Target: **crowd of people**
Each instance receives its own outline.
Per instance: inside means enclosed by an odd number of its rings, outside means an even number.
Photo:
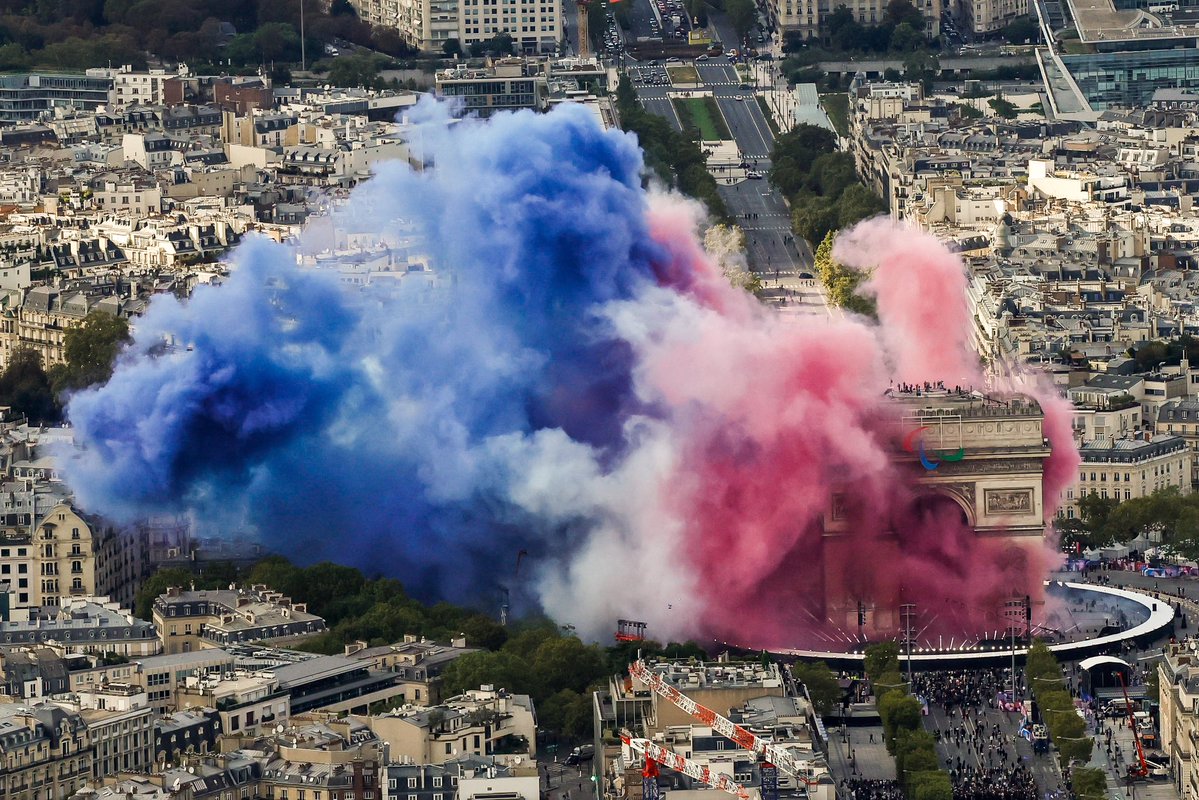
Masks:
[[[965,773],[965,777],[960,776],[954,780],[954,800],[1037,800],[1040,796],[1036,782],[1030,770],[1022,764],[1017,764],[1007,768],[991,768],[984,771],[971,768]]]
[[[950,718],[981,713],[984,708],[995,708],[1000,693],[1011,690],[1010,669],[983,669],[966,671],[937,671],[913,674],[911,692],[930,705],[941,708],[945,716]],[[1017,693],[1022,693],[1023,687],[1021,678],[1016,685]]]
[[[938,741],[938,749],[954,788],[955,800],[1038,800],[1041,795],[1034,776],[1017,747],[1019,738],[1015,724],[1002,724],[987,712],[997,709],[1011,688],[1011,670],[994,668],[982,670],[925,672],[913,675],[912,691],[930,706],[929,726]],[[1023,692],[1023,686],[1017,685],[1017,692]]]
[[[855,778],[841,781],[842,797],[848,800],[906,800],[905,794],[900,784],[893,780]]]

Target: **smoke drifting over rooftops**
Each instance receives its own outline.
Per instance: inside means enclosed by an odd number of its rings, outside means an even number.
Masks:
[[[969,349],[964,267],[930,236],[884,221],[871,221],[840,237],[837,258],[873,271],[868,287],[878,300],[879,323],[845,317],[783,318],[728,283],[700,245],[697,209],[691,201],[641,188],[642,161],[633,136],[603,131],[582,107],[448,125],[440,109],[423,105],[422,145],[436,168],[418,173],[399,163],[382,164],[332,221],[336,227],[372,233],[397,247],[417,236],[444,285],[407,277],[394,288],[340,286],[335,270],[297,268],[294,248],[255,238],[238,247],[224,285],[198,288],[187,303],[158,297],[138,323],[134,341],[107,385],[77,394],[68,405],[79,448],[63,458],[65,475],[83,507],[122,520],[187,509],[213,531],[254,531],[268,547],[301,561],[328,559],[399,577],[418,596],[491,604],[511,578],[518,552],[527,549],[515,610],[535,606],[595,637],[606,637],[618,616],[646,620],[655,638],[714,637],[762,645],[814,643],[828,624],[819,611],[826,573],[846,566],[824,564],[820,525],[836,491],[852,511],[852,573],[864,584],[893,582],[948,630],[977,622],[975,612],[1022,588],[1036,593],[1050,555],[1038,542],[1018,552],[978,539],[953,516],[920,503],[919,469],[897,464],[894,409],[882,394],[893,381],[982,385],[977,358]],[[1030,383],[1024,390],[1042,400],[1053,453],[1047,466],[1046,513],[1076,467],[1067,405]]]

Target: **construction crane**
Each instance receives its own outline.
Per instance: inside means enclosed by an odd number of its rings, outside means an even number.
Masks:
[[[507,626],[510,607],[510,591],[508,587],[504,586],[500,588],[501,594],[500,621],[500,626]],[[528,551],[522,548],[519,551],[516,557],[516,564],[513,577],[514,585],[519,578],[519,571],[522,559],[528,555]]]
[[[647,767],[644,775],[657,774],[651,764],[659,764],[699,781],[710,787],[724,791],[737,796],[741,800],[750,800],[750,793],[746,788],[730,779],[728,775],[712,772],[709,767],[702,765],[657,744],[649,739],[633,737],[628,731],[622,731],[621,736],[622,743],[646,759]]]
[[[809,785],[817,785],[811,776],[811,769],[806,760],[797,759],[789,750],[768,741],[686,696],[665,681],[662,675],[646,667],[639,659],[630,666],[630,675],[643,682],[656,693],[713,730],[731,740],[740,747],[764,757],[766,761],[780,768],[787,774]]]
[[[1117,669],[1115,674],[1120,684],[1124,697],[1128,719],[1136,747],[1139,762],[1137,766],[1129,765],[1128,774],[1133,777],[1146,777],[1149,773],[1149,767],[1145,757],[1140,735],[1136,722],[1123,674]]]
[[[588,58],[591,54],[591,43],[589,33],[589,18],[588,14],[591,0],[575,0],[578,7],[578,23],[577,27],[578,43],[578,56],[582,59]]]

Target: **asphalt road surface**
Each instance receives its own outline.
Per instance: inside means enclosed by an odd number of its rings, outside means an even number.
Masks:
[[[927,730],[940,730],[942,734],[937,745],[938,754],[944,764],[947,759],[961,758],[967,763],[975,767],[981,766],[977,753],[967,746],[960,747],[952,743],[949,732],[964,724],[967,731],[973,731],[981,727],[986,730],[997,724],[1006,741],[1005,748],[1010,755],[1015,748],[1014,756],[1030,769],[1043,797],[1049,792],[1059,789],[1062,785],[1060,772],[1056,768],[1056,754],[1035,755],[1029,742],[1018,734],[1021,716],[983,706],[979,714],[972,714],[964,723],[959,709],[951,719],[939,704],[929,703],[929,715],[924,718]]]

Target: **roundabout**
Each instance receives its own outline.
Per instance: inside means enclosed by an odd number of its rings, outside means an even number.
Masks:
[[[1050,580],[1045,582],[1047,599],[1044,619],[1032,625],[1034,635],[1045,640],[1060,661],[1078,661],[1089,657],[1116,654],[1126,647],[1148,643],[1172,632],[1176,612],[1171,604],[1144,593],[1108,586]],[[1001,637],[983,634],[968,644],[914,641],[910,654],[903,648],[900,660],[914,671],[1000,667],[1025,659],[1028,647],[1027,642],[1003,643]],[[771,653],[804,661],[824,661],[835,669],[861,671],[864,658],[864,644],[844,650],[823,650],[767,648]]]

